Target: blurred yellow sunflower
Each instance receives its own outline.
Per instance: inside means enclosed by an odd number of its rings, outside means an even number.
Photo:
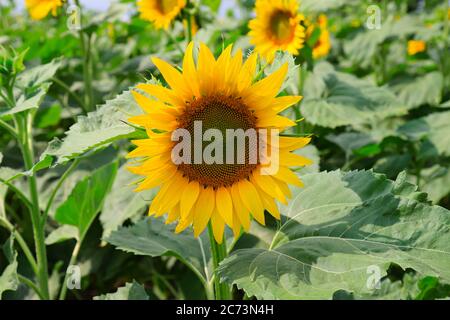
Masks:
[[[63,0],[26,0],[25,3],[27,9],[32,19],[36,20],[40,20],[44,18],[51,12],[55,17],[57,13],[57,9],[63,5]]]
[[[162,29],[160,28],[168,29],[171,23],[178,15],[181,11],[186,5],[186,0],[138,0],[137,3],[141,18],[148,21],[152,22],[157,29]]]
[[[322,14],[317,19],[317,25],[313,24],[310,24],[307,29],[307,38],[311,37],[311,36],[316,28],[320,28],[320,35],[313,48],[313,59],[317,59],[327,56],[331,49],[330,33],[328,29],[328,20],[326,16]]]
[[[248,23],[250,30],[249,34],[251,43],[255,46],[256,51],[268,61],[272,61],[277,50],[286,51],[296,56],[303,46],[305,35],[305,28],[299,23],[303,20],[303,16],[298,11],[298,0],[257,0],[255,5],[256,17]]]
[[[138,147],[127,155],[131,158],[139,158],[136,166],[130,166],[131,172],[144,176],[136,191],[160,187],[149,209],[149,215],[161,216],[168,213],[166,223],[178,222],[175,232],[181,232],[192,225],[196,237],[203,232],[208,223],[212,225],[214,237],[218,243],[222,242],[225,225],[230,226],[236,237],[242,230],[249,231],[251,216],[261,224],[265,224],[264,209],[279,220],[280,214],[275,200],[285,204],[291,193],[287,184],[302,186],[302,182],[288,167],[308,165],[312,161],[291,152],[308,144],[311,138],[286,137],[276,134],[279,139],[276,147],[278,170],[271,175],[264,174],[263,169],[269,164],[259,161],[252,163],[248,160],[249,147],[245,147],[246,161],[240,164],[221,163],[204,161],[175,164],[172,157],[176,142],[172,138],[177,129],[183,129],[194,135],[196,122],[200,120],[204,129],[216,129],[222,132],[232,129],[266,129],[279,132],[294,125],[293,121],[277,114],[302,100],[300,96],[289,96],[277,97],[288,70],[287,64],[263,80],[255,82],[257,55],[253,53],[244,63],[240,49],[233,57],[231,46],[227,47],[217,60],[206,45],[201,43],[197,63],[194,62],[192,42],[186,51],[181,72],[166,62],[157,58],[152,59],[171,89],[155,84],[139,84],[133,92],[134,98],[146,113],[129,119],[129,121],[146,129],[149,138],[132,141]],[[202,153],[208,146],[201,144],[200,148]]]
[[[414,55],[418,53],[423,52],[426,50],[426,45],[425,41],[419,40],[409,40],[408,43],[407,51],[410,56]]]

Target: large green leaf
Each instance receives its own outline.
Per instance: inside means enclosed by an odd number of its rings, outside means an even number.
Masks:
[[[450,156],[450,111],[446,111],[444,112],[434,113],[427,116],[410,121],[403,125],[397,130],[400,134],[413,141],[425,140],[424,149],[426,146],[426,152],[431,156],[435,155]]]
[[[124,227],[112,232],[111,235],[104,240],[121,250],[139,255],[144,255],[153,257],[162,256],[175,256],[189,266],[198,275],[206,279],[207,264],[210,259],[209,248],[209,241],[204,234],[196,240],[190,231],[179,234],[174,233],[175,225],[166,225],[159,219],[145,219],[130,227]]]
[[[140,109],[129,91],[125,91],[114,99],[108,101],[95,111],[79,117],[77,123],[71,126],[65,137],[62,141],[58,139],[53,140],[49,145],[47,149],[41,157],[42,161],[50,157],[54,159],[54,164],[60,164],[77,157],[87,152],[104,146],[116,140],[127,137],[136,130],[126,122],[129,117],[142,113]]]
[[[336,171],[307,175],[303,177],[306,188],[294,190],[294,197],[288,207],[281,208],[285,219],[275,235],[269,248],[238,250],[221,264],[219,272],[223,280],[235,284],[249,295],[264,299],[330,299],[337,290],[344,290],[360,294],[373,294],[373,287],[368,285],[372,270],[378,270],[380,278],[384,276],[391,262],[397,263],[403,268],[412,268],[422,275],[431,275],[439,277],[445,281],[450,281],[450,212],[444,208],[430,205],[426,200],[426,194],[418,192],[416,187],[406,182],[404,173],[394,182],[370,171],[342,172]]]
[[[112,185],[117,172],[117,162],[114,162],[99,169],[89,176],[77,183],[67,200],[58,207],[54,218],[60,223],[74,226],[78,228],[78,235],[79,239],[83,239],[91,224],[102,208],[104,200]]]
[[[149,297],[144,288],[144,287],[135,281],[131,282],[133,283],[128,283],[123,287],[118,288],[116,292],[94,297],[94,300],[149,300]]]
[[[435,71],[437,72],[431,72],[421,76],[413,77],[405,77],[397,79],[390,84],[390,86],[400,100],[410,108],[414,108],[425,104],[429,104],[436,107],[442,101],[443,79],[442,73]]]
[[[302,114],[308,122],[325,127],[334,128],[341,126],[350,125],[359,126],[363,124],[369,123],[392,116],[401,115],[406,114],[408,108],[398,101],[392,92],[385,88],[375,86],[368,81],[357,78],[349,74],[334,71],[332,67],[327,63],[322,63],[317,65],[313,73],[306,78],[305,87],[305,97],[301,107]]]
[[[300,7],[302,11],[321,12],[328,11],[326,10],[336,9],[344,5],[354,5],[359,3],[358,1],[354,0],[323,0],[319,1],[313,0],[302,0],[300,3]]]

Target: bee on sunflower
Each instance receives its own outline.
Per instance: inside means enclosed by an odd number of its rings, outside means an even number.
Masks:
[[[149,138],[132,141],[138,147],[129,153],[128,158],[138,158],[138,165],[130,167],[131,172],[144,176],[136,191],[160,187],[149,209],[149,214],[158,217],[168,214],[166,223],[178,222],[175,232],[181,232],[192,225],[195,236],[199,236],[209,224],[216,242],[222,243],[226,224],[238,236],[243,229],[248,232],[252,218],[265,225],[264,210],[279,220],[280,216],[276,201],[286,204],[291,195],[288,184],[302,186],[302,182],[288,167],[312,164],[310,160],[291,152],[308,144],[311,138],[282,136],[278,134],[296,123],[278,114],[284,110],[300,101],[301,96],[287,96],[277,97],[288,70],[287,64],[261,81],[255,81],[257,60],[257,54],[253,53],[244,63],[242,51],[238,50],[233,57],[231,45],[216,59],[206,45],[200,44],[197,62],[194,62],[194,44],[190,43],[185,53],[181,71],[156,57],[153,61],[170,88],[157,84],[139,84],[133,92],[135,100],[146,113],[128,119],[131,123],[144,127]],[[271,176],[263,172],[268,165],[259,159],[255,162],[249,161],[250,144],[237,145],[244,150],[246,161],[237,163],[210,162],[203,158],[198,162],[174,162],[174,149],[177,145],[174,133],[182,130],[195,136],[196,125],[199,121],[205,131],[211,129],[221,132],[232,130],[268,130],[277,134],[276,152],[278,169]],[[195,147],[201,150],[192,150],[192,154],[204,152],[209,146],[202,142]]]
[[[25,3],[27,9],[32,19],[37,20],[42,20],[51,12],[53,16],[56,16],[58,8],[63,5],[63,0],[26,0]]]
[[[148,21],[152,22],[157,29],[168,29],[173,20],[179,15],[182,10],[186,5],[186,0],[138,0],[137,3],[141,18]]]
[[[255,50],[269,62],[273,61],[276,52],[280,50],[289,52],[294,55],[298,55],[301,48],[303,48],[305,39],[305,29],[301,23],[304,19],[304,16],[298,12],[299,5],[297,0],[256,0],[255,7],[256,15],[255,19],[251,20],[249,23],[250,32],[249,33],[251,43],[255,46]]]

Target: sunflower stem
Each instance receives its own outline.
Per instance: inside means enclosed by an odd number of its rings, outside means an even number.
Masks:
[[[213,274],[214,284],[215,300],[231,300],[231,292],[229,286],[225,283],[221,283],[219,278],[217,274],[217,270],[219,265],[222,260],[226,258],[227,255],[226,242],[224,238],[221,244],[217,243],[214,237],[213,231],[211,222],[208,226],[208,231],[210,243],[212,260],[213,264]]]

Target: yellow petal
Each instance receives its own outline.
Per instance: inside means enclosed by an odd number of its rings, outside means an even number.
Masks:
[[[220,244],[223,242],[223,238],[225,226],[225,222],[224,221],[221,217],[219,213],[215,210],[212,215],[211,217],[211,221],[214,237],[217,243]]]
[[[226,188],[222,187],[216,191],[216,206],[217,210],[223,219],[229,226],[233,226],[233,211],[232,200],[230,195]]]
[[[246,180],[243,180],[238,183],[239,191],[242,201],[245,206],[252,214],[255,219],[260,223],[264,225],[265,224],[264,213],[264,209],[261,202],[260,198],[256,189],[251,183]]]
[[[197,199],[200,191],[200,187],[198,183],[199,182],[193,181],[188,184],[188,185],[183,192],[183,193],[180,200],[180,209],[181,219],[183,219],[187,217],[191,211],[191,210]]]
[[[215,204],[215,193],[213,189],[209,187],[205,189],[201,189],[200,194],[194,208],[194,219],[193,224],[194,232],[194,236],[197,237],[203,232],[207,225],[211,217]]]
[[[233,201],[234,211],[241,224],[246,232],[248,232],[250,228],[250,216],[249,211],[243,204],[239,193],[239,189],[237,184],[233,184],[231,188],[231,194]]]

